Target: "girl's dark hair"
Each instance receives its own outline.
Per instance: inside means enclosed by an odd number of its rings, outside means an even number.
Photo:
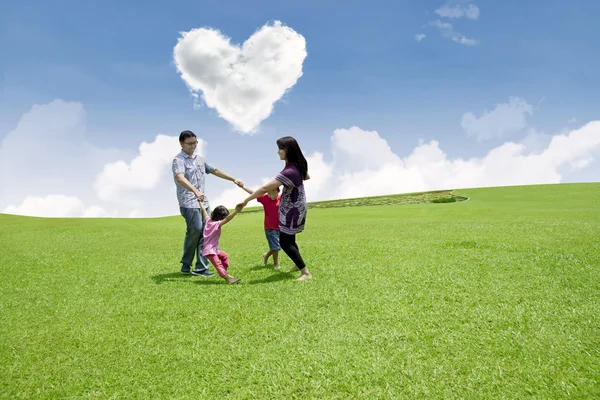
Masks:
[[[221,206],[217,206],[212,212],[211,215],[211,219],[215,221],[220,221],[226,218],[229,214],[229,210],[224,206],[220,205]]]
[[[187,139],[191,137],[197,138],[196,137],[195,133],[189,130],[185,130],[180,133],[179,140],[180,142],[184,142]]]
[[[285,150],[287,159],[287,164],[296,166],[299,170],[304,180],[308,171],[308,165],[307,161],[304,156],[296,139],[290,136],[286,136],[277,140],[276,142],[279,149]]]

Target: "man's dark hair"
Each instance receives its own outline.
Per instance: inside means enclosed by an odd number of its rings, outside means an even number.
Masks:
[[[184,142],[187,139],[191,137],[197,138],[196,137],[195,133],[189,130],[185,130],[180,133],[179,140],[180,142]]]

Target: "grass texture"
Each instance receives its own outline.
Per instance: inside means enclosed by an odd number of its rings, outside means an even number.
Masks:
[[[449,192],[388,196],[311,204],[305,231],[296,238],[314,279],[296,283],[289,258],[280,254],[281,271],[263,264],[262,255],[267,249],[260,212],[244,212],[223,228],[221,247],[230,254],[231,274],[242,279],[241,284],[229,286],[217,276],[206,278],[179,274],[185,224],[181,216],[152,219],[57,219],[0,215],[0,398],[11,399],[210,399],[240,399],[543,398],[600,398],[600,184],[589,183],[458,190],[454,194],[467,201],[433,200],[452,197]]]

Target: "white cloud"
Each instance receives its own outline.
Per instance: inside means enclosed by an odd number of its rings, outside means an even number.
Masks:
[[[434,11],[434,12],[442,18],[457,19],[465,17],[472,20],[477,20],[480,15],[480,9],[474,4],[469,4],[462,1],[452,1]],[[448,38],[457,43],[468,46],[475,46],[479,44],[479,40],[469,38],[463,34],[454,30],[452,23],[436,19],[438,20],[428,22],[428,25],[436,27],[442,36]]]
[[[337,129],[332,133],[331,141],[333,148],[332,152],[337,165],[350,170],[359,170],[377,168],[390,163],[401,162],[400,158],[394,154],[386,141],[380,137],[376,131],[366,131],[354,126],[349,129]]]
[[[438,15],[445,18],[459,18],[466,17],[467,19],[476,20],[480,17],[480,10],[476,5],[472,4],[463,5],[461,4],[454,4],[456,5],[447,4],[433,11]]]
[[[452,40],[461,44],[472,46],[479,44],[479,41],[474,39],[467,38],[467,37],[461,34],[459,34],[452,37]]]
[[[357,127],[336,130],[332,139],[334,145],[333,154],[338,154],[330,164],[325,163],[328,177],[319,182],[319,187],[327,190],[314,190],[307,185],[307,197],[309,201],[369,196],[443,189],[552,183],[562,182],[561,168],[586,168],[594,162],[594,155],[600,153],[600,121],[593,121],[582,127],[564,134],[555,134],[545,148],[537,152],[532,151],[523,144],[508,142],[491,150],[483,157],[470,159],[456,158],[452,159],[441,149],[438,141],[433,140],[427,143],[420,143],[408,156],[403,158],[388,150],[387,142],[375,132],[363,130]],[[338,162],[346,158],[355,159],[362,149],[381,148],[383,151],[367,151],[363,153],[365,159],[359,165]],[[311,176],[315,176],[322,166],[313,171],[308,163]]]
[[[532,106],[523,99],[516,97],[510,97],[508,103],[497,104],[493,111],[485,111],[478,119],[472,112],[468,112],[463,115],[461,125],[467,133],[469,137],[474,136],[480,141],[503,137],[509,134],[517,133],[526,127],[526,115],[532,115],[533,110]]]
[[[178,138],[159,134],[152,143],[143,142],[139,147],[139,153],[129,164],[121,160],[105,165],[101,173],[97,176],[94,187],[99,199],[120,202],[124,191],[153,189],[170,171],[173,158],[181,149]],[[205,142],[198,137],[198,145],[196,150],[197,154],[203,154]]]
[[[302,64],[307,55],[305,37],[276,21],[271,25],[267,24],[255,33],[241,46],[230,44],[230,39],[217,30],[209,28],[192,29],[188,32],[182,32],[173,53],[177,69],[193,95],[198,98],[199,94],[208,107],[214,109],[237,130],[244,133],[254,133],[262,121],[269,117],[273,110],[273,106],[287,91],[293,87],[302,75]]]
[[[474,46],[479,44],[479,40],[468,38],[464,35],[460,33],[455,31],[452,24],[448,22],[444,22],[438,19],[439,20],[431,21],[428,24],[437,28],[440,32],[443,37],[451,38],[455,42],[465,45],[470,46]]]
[[[333,176],[334,168],[331,163],[327,163],[324,159],[324,154],[320,152],[315,152],[312,154],[306,156],[310,171],[309,173],[310,179],[304,182],[306,191],[316,198],[326,197],[331,189],[327,186]]]
[[[46,104],[34,106],[21,117],[15,129],[5,135],[0,143],[0,212],[36,216],[103,217],[129,217],[174,215],[179,213],[171,171],[171,160],[180,150],[177,137],[158,135],[151,144],[145,142],[140,145],[138,154],[128,150],[99,148],[87,141],[86,113],[82,104],[58,99]],[[201,142],[199,151],[204,150]]]
[[[545,150],[548,146],[551,141],[553,136],[539,131],[533,128],[527,128],[525,131],[525,136],[519,142],[519,144],[523,144],[528,150],[535,153],[539,153]]]
[[[110,214],[105,210],[102,208],[98,206],[90,206],[85,209],[82,216],[86,218],[104,218],[114,216],[116,216],[116,213]]]
[[[8,214],[47,217],[87,217],[91,218],[98,217],[109,217],[110,215],[103,209],[97,206],[85,207],[84,203],[79,198],[74,196],[54,195],[49,195],[43,197],[27,196],[20,205],[16,206],[11,204],[6,207],[2,212]]]
[[[570,166],[572,170],[579,170],[585,168],[594,162],[596,160],[592,157],[590,156],[588,157],[582,158],[574,161],[570,163]]]
[[[422,34],[416,34],[415,36],[415,40],[420,42],[421,41],[425,38],[426,38],[426,35],[421,33]]]
[[[575,165],[589,164],[593,159],[593,155],[597,152],[600,145],[600,121],[593,121],[576,130],[566,133],[553,136],[548,148],[540,155],[547,158],[550,165],[558,167],[566,164]]]
[[[0,212],[4,213],[35,216],[96,217],[155,217],[179,214],[175,185],[171,171],[172,158],[181,150],[177,137],[158,135],[151,141],[143,142],[137,151],[98,148],[87,142],[86,113],[81,103],[56,100],[47,104],[35,106],[21,118],[14,130],[6,134],[0,142]],[[204,156],[207,144],[198,137],[199,143],[196,152]],[[213,184],[207,183],[209,188],[219,187],[220,182],[218,178]],[[211,189],[209,195],[213,205],[212,194],[217,190]],[[35,163],[31,165],[25,162],[35,158]]]
[[[249,194],[242,189],[236,186],[232,188],[228,188],[226,189],[213,199],[210,199],[210,205],[212,210],[219,205],[223,205],[230,209],[234,208],[237,204],[244,200]],[[271,180],[272,178],[267,179],[263,178],[261,182],[255,185],[250,185],[244,182],[245,186],[253,190],[257,189],[265,183]],[[255,200],[253,200],[248,203],[247,207],[263,206]]]
[[[137,209],[133,209],[127,216],[127,218],[143,218],[147,217],[146,214],[141,211]]]
[[[141,144],[138,154],[99,149],[85,143],[85,112],[80,104],[57,101],[43,106],[36,106],[22,118],[16,129],[8,134],[0,144],[0,172],[3,194],[0,198],[0,209],[3,213],[51,217],[148,217],[174,215],[179,213],[170,166],[171,159],[179,150],[176,138],[160,135],[152,142]],[[311,179],[305,182],[309,201],[456,188],[562,182],[565,176],[574,182],[597,166],[596,159],[600,154],[600,121],[594,121],[575,129],[552,135],[529,128],[520,143],[509,142],[493,148],[485,155],[468,159],[448,157],[438,141],[421,142],[407,155],[396,154],[386,140],[375,131],[364,130],[356,126],[333,131],[330,138],[331,152],[316,151],[307,155]],[[217,180],[208,194],[213,206],[220,204],[232,207],[247,196],[243,190],[233,185],[219,194],[217,188],[222,181]],[[34,170],[22,168],[24,146],[29,138],[35,139],[37,147],[32,149],[40,167]],[[490,112],[475,119],[477,132],[495,121]],[[526,114],[531,112],[529,104],[513,97],[508,104]],[[107,198],[119,203],[102,200],[93,189],[95,176],[101,188],[109,188]],[[245,185],[255,188],[270,180],[278,171]],[[518,119],[506,126],[520,128],[523,124]]]
[[[566,168],[572,171],[589,167],[594,161],[594,155],[600,153],[600,121],[594,121],[576,130],[551,136],[543,134],[545,146],[540,149],[541,139],[534,150],[523,143],[508,142],[491,150],[483,156],[465,159],[459,157],[451,158],[443,151],[438,141],[421,142],[405,157],[395,154],[385,139],[375,131],[367,131],[355,126],[348,129],[336,129],[331,137],[332,148],[330,161],[326,161],[323,153],[315,152],[307,157],[311,179],[305,182],[308,201],[339,199],[433,190],[479,187],[520,185],[563,182],[561,171]],[[231,208],[246,196],[237,187],[225,191],[214,204],[224,204]],[[273,178],[263,178],[261,184]],[[530,134],[543,135],[532,130]]]
[[[92,188],[93,177],[108,162],[116,158],[127,157],[129,152],[117,149],[100,148],[92,144],[87,137],[86,124],[86,113],[82,104],[58,99],[46,104],[35,105],[21,117],[15,128],[4,136],[0,143],[0,210],[14,210],[21,213],[28,211],[37,216],[54,215],[52,210],[44,204],[52,204],[57,208],[56,212],[71,216],[75,212],[90,216],[102,214],[108,208],[99,203]],[[33,205],[41,206],[37,211]],[[89,204],[97,204],[91,207],[85,207]]]
[[[428,22],[430,23],[428,24],[437,28],[444,34],[448,36],[452,35],[452,31],[453,27],[451,23],[446,22],[442,22],[442,21],[438,19],[438,20]]]
[[[466,7],[465,12],[465,17],[469,19],[474,20],[478,19],[480,15],[480,11],[478,7],[472,4],[471,4]]]

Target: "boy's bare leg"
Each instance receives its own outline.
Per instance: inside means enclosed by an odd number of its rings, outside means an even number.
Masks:
[[[265,265],[267,264],[268,258],[274,253],[271,251],[268,252],[263,254],[263,260]]]
[[[278,255],[279,251],[272,251],[274,265],[274,269],[278,269],[280,268],[278,260]]]

